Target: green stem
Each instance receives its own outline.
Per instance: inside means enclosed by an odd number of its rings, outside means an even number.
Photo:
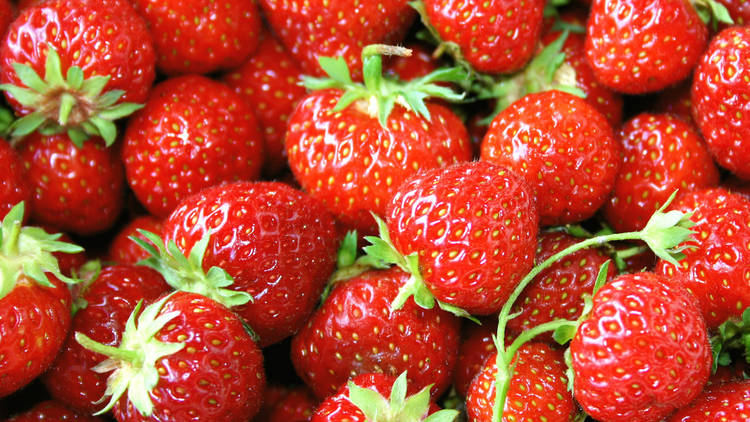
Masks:
[[[79,332],[75,332],[75,340],[85,348],[87,349],[114,359],[131,363],[134,366],[138,366],[142,364],[142,358],[139,353],[135,351],[125,350],[115,347],[102,344],[91,339],[87,336]]]
[[[11,230],[3,236],[3,253],[5,256],[9,256],[18,254],[18,244],[20,236],[22,225],[22,221],[18,220],[12,223]]]
[[[72,94],[65,92],[60,97],[59,110],[58,119],[58,123],[62,126],[67,125],[69,117],[71,113],[77,102],[75,98]]]
[[[617,256],[623,259],[627,259],[642,253],[648,250],[649,248],[645,246],[635,246],[630,248],[622,250],[616,252]]]

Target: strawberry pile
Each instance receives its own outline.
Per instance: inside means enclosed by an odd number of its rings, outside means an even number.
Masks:
[[[750,6],[737,0],[0,0],[0,302],[0,421],[452,422],[576,421],[625,422],[750,421],[750,183],[750,26]]]

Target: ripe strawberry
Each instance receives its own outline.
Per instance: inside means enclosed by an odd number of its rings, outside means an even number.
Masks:
[[[307,387],[301,386],[288,388],[279,386],[269,386],[265,391],[263,407],[260,412],[253,421],[266,422],[306,422],[310,420],[318,405],[318,401]]]
[[[102,422],[103,420],[97,417],[82,414],[74,411],[68,408],[64,405],[54,400],[47,400],[37,404],[31,409],[8,419],[4,422],[36,422],[47,421],[51,422],[56,421],[91,422]]]
[[[376,226],[371,214],[384,215],[388,202],[400,184],[418,171],[440,167],[472,159],[471,147],[466,129],[454,113],[442,105],[423,101],[426,97],[437,94],[441,98],[455,99],[460,98],[449,89],[432,83],[437,81],[462,79],[464,73],[457,70],[443,70],[412,82],[404,83],[381,77],[381,57],[377,55],[379,46],[370,46],[365,55],[365,73],[371,76],[364,85],[351,82],[345,63],[341,60],[326,60],[322,62],[332,79],[308,80],[308,85],[314,88],[330,88],[313,92],[302,100],[290,119],[286,140],[286,145],[291,168],[302,188],[323,202],[346,227],[357,229],[360,233],[375,234]]]
[[[744,96],[746,85],[745,78],[750,77],[750,68],[746,63],[750,58],[750,27],[734,27],[725,30],[715,36],[702,58],[695,71],[692,88],[693,116],[712,154],[718,163],[742,179],[750,179],[750,161],[746,159],[750,151],[750,144],[746,140],[750,135],[750,128],[745,124],[744,113],[750,102]]]
[[[406,45],[412,52],[410,56],[393,56],[385,65],[385,73],[389,76],[394,76],[404,81],[410,81],[427,75],[433,72],[439,68],[440,64],[435,58],[429,48],[420,43],[413,42]]]
[[[470,385],[475,376],[481,371],[487,358],[496,351],[495,345],[492,337],[495,333],[496,322],[492,323],[483,320],[482,326],[472,322],[465,323],[461,330],[462,338],[458,354],[458,358],[453,375],[453,385],[459,395],[464,398],[467,396]]]
[[[144,259],[148,258],[149,254],[129,238],[133,236],[149,241],[137,231],[144,230],[155,233],[162,233],[163,221],[150,215],[143,215],[133,219],[118,232],[110,244],[107,254],[107,260],[116,262],[122,264],[135,264]]]
[[[488,1],[473,0],[467,1],[445,0],[423,0],[420,8],[424,9],[423,16],[443,42],[455,44],[460,50],[457,55],[468,62],[475,70],[488,73],[510,73],[520,70],[533,55],[541,33],[545,0],[528,0],[521,2],[513,0]]]
[[[392,310],[391,305],[400,288],[409,280],[409,275],[397,269],[368,271],[348,280],[336,283],[327,298],[292,341],[292,361],[297,373],[319,398],[323,398],[333,393],[352,376],[372,372],[381,372],[395,376],[407,370],[410,384],[417,390],[432,384],[432,398],[440,396],[449,386],[459,343],[459,320],[441,309],[423,309],[409,299],[400,310]]]
[[[658,95],[653,109],[658,113],[667,113],[675,116],[690,124],[695,125],[692,115],[692,108],[691,89],[692,79],[675,86],[662,90]]]
[[[405,183],[397,190],[387,209],[387,227],[394,248],[404,257],[416,252],[419,271],[429,291],[439,302],[460,308],[471,314],[486,315],[498,312],[520,279],[533,265],[538,223],[538,212],[528,184],[519,176],[501,166],[480,161],[459,164],[443,169],[434,169],[421,172]],[[415,289],[417,303],[423,307],[417,285],[409,287]]]
[[[715,328],[732,316],[739,316],[746,307],[750,305],[750,270],[748,266],[750,255],[746,247],[738,246],[750,244],[750,200],[720,188],[714,188],[687,192],[678,197],[671,209],[696,212],[691,219],[698,223],[692,228],[696,233],[696,243],[683,251],[685,258],[676,266],[660,260],[655,271],[669,277],[680,275],[685,278],[685,286],[699,301],[701,310],[709,328]]]
[[[157,58],[157,66],[160,71],[170,75],[188,73],[202,74],[237,66],[248,58],[257,47],[262,26],[257,6],[253,0],[234,0],[228,1],[200,0],[188,2],[149,0],[134,0],[133,4],[148,23],[152,35]]]
[[[48,368],[66,337],[70,322],[71,295],[62,282],[75,282],[60,272],[52,252],[78,252],[83,250],[77,246],[57,241],[58,236],[48,234],[37,227],[22,227],[23,207],[21,202],[10,210],[2,221],[0,228],[0,311],[0,397],[4,397],[20,389]]]
[[[287,122],[298,101],[306,95],[306,89],[300,84],[302,73],[295,61],[273,37],[266,36],[255,53],[243,64],[224,75],[223,82],[229,86],[253,108],[263,133],[265,154],[264,173],[273,176],[278,174],[287,167],[286,151],[284,147],[284,138],[287,128]]]
[[[669,278],[653,273],[623,274],[600,289],[594,296],[591,314],[579,327],[570,345],[574,377],[574,395],[586,412],[597,420],[616,421],[658,421],[677,409],[688,404],[701,392],[709,377],[712,357],[706,327],[695,299],[681,284],[679,277]]]
[[[414,12],[409,6],[407,0],[381,0],[376,2],[356,0],[310,0],[303,2],[291,2],[284,0],[261,0],[260,4],[274,33],[278,35],[287,49],[297,60],[305,74],[320,76],[324,75],[318,61],[319,57],[343,57],[352,71],[355,80],[362,80],[362,68],[361,55],[363,46],[376,43],[397,44],[403,39],[415,16]]]
[[[189,75],[166,80],[155,88],[146,105],[129,122],[123,141],[122,155],[128,181],[135,195],[150,213],[159,217],[166,217],[182,199],[203,189],[229,181],[258,179],[263,161],[262,136],[252,112],[239,95],[221,83],[196,75]]]
[[[145,101],[155,76],[155,58],[150,35],[145,24],[127,0],[56,0],[25,8],[11,25],[0,50],[0,77],[8,99],[18,115],[26,116],[14,124],[14,135],[27,135],[39,127],[48,133],[66,130],[78,145],[89,135],[100,135],[109,145],[114,142],[116,129],[112,121],[131,113],[139,107],[132,103]]]
[[[592,216],[605,201],[614,183],[620,160],[620,148],[605,117],[582,99],[567,93],[553,90],[524,96],[494,118],[481,145],[481,159],[505,166],[523,176],[533,187],[537,199],[541,222],[544,226],[577,222]]]
[[[102,374],[113,371],[108,380],[107,395],[111,395],[109,402],[102,412],[112,408],[117,421],[148,421],[221,420],[234,421],[249,420],[259,409],[265,383],[261,353],[239,319],[229,309],[207,297],[187,292],[176,292],[141,310],[140,303],[128,319],[119,348],[102,345],[77,332],[74,338],[86,347],[110,357],[94,369]]]
[[[750,23],[750,5],[744,0],[716,0],[720,3],[725,6],[734,23],[739,26],[744,26]]]
[[[92,138],[78,148],[66,133],[48,136],[37,132],[25,138],[20,146],[19,151],[26,172],[26,176],[32,192],[32,218],[39,223],[51,225],[70,233],[86,235],[104,231],[114,224],[121,211],[123,204],[124,181],[122,164],[115,150],[106,148],[102,138]]]
[[[750,419],[750,381],[743,380],[720,385],[713,386],[707,389],[691,404],[679,410],[668,418],[665,422],[688,422],[711,421],[734,422],[743,422]]]
[[[10,210],[13,206],[22,201],[29,203],[31,196],[31,190],[28,184],[26,176],[24,172],[20,157],[10,144],[3,139],[0,139],[0,168],[3,168],[4,174],[0,181],[0,219],[4,217]],[[27,207],[27,214],[23,217],[28,217],[29,210]]]
[[[127,319],[140,299],[150,303],[169,291],[169,287],[158,273],[148,268],[129,265],[105,267],[89,287],[81,295],[86,307],[77,311],[73,318],[71,331],[80,332],[103,344],[115,347],[120,344]],[[107,383],[107,376],[91,370],[106,357],[84,348],[70,335],[63,345],[55,361],[49,370],[44,374],[42,379],[47,389],[55,399],[82,413],[92,414],[101,408],[100,399],[104,396]]]
[[[659,209],[669,196],[678,189],[683,192],[718,185],[719,173],[699,134],[692,125],[668,114],[657,114],[643,113],[629,120],[620,131],[619,138],[623,148],[624,158],[610,198],[603,209],[605,218],[614,229],[621,232],[641,230],[655,210]]]
[[[567,388],[566,366],[562,351],[544,343],[528,343],[520,348],[514,358],[515,370],[507,393],[502,420],[507,422],[532,420],[565,421],[572,421],[578,410],[572,395]],[[466,401],[467,413],[471,422],[492,422],[493,407],[495,400],[496,371],[496,353],[493,353],[485,362],[483,369],[472,381]]]

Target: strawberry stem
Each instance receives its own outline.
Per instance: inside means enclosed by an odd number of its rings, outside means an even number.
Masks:
[[[142,365],[142,359],[141,354],[135,351],[122,349],[115,347],[102,344],[93,340],[84,334],[79,332],[75,332],[75,340],[85,348],[99,354],[128,363],[137,367]]]

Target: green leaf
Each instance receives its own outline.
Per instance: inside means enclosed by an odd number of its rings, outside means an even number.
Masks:
[[[38,93],[46,92],[49,88],[46,82],[38,75],[34,69],[27,65],[19,63],[13,63],[12,66],[20,82],[32,90]]]
[[[54,47],[48,43],[47,55],[45,63],[45,74],[44,79],[48,82],[50,86],[65,86],[66,84],[62,74],[62,67],[59,55]]]
[[[396,101],[394,97],[388,97],[386,98],[379,99],[378,104],[378,120],[381,126],[385,129],[387,129],[387,121],[395,105]]]
[[[358,235],[356,230],[352,230],[347,232],[339,248],[337,256],[337,267],[338,269],[349,267],[355,263],[357,256]]]
[[[377,421],[380,414],[381,415],[388,415],[389,411],[389,406],[385,399],[376,391],[366,388],[361,387],[350,381],[348,382],[349,394],[349,400],[364,413],[368,421]]]
[[[5,91],[9,93],[14,99],[23,105],[28,107],[32,107],[39,103],[41,99],[40,94],[26,88],[22,88],[11,84],[0,84],[0,89]]]
[[[695,242],[691,236],[695,233],[689,229],[696,224],[690,219],[693,213],[684,213],[674,210],[665,213],[663,212],[666,208],[673,200],[677,192],[675,191],[670,197],[652,216],[647,223],[644,229],[640,232],[642,238],[657,256],[677,266],[677,261],[685,256],[680,252],[685,248],[688,247],[687,242]]]
[[[332,79],[344,85],[352,84],[352,80],[350,74],[347,64],[343,57],[331,58],[322,56],[317,59],[322,70]]]
[[[83,143],[90,137],[84,132],[78,128],[70,128],[67,130],[67,134],[71,141],[76,147],[81,148],[83,147]]]
[[[350,105],[355,101],[364,98],[364,92],[360,90],[347,90],[342,94],[333,110],[334,111],[340,111],[346,108]]]
[[[407,371],[403,371],[397,378],[392,386],[390,397],[390,406],[392,410],[399,411],[404,405],[406,396],[407,388]],[[428,397],[429,399],[429,392]]]
[[[421,420],[422,416],[427,414],[430,404],[430,391],[431,385],[424,388],[417,393],[407,398],[403,404],[403,409],[399,412],[402,417],[400,420],[408,420],[417,421]]]
[[[12,135],[16,137],[23,137],[30,134],[36,130],[45,122],[46,118],[40,113],[31,113],[17,120],[11,125]]]
[[[69,86],[73,89],[77,91],[81,89],[83,85],[84,79],[84,74],[82,69],[78,66],[70,66],[67,71],[67,81]]]
[[[428,96],[428,94],[423,92],[417,91],[407,91],[402,93],[402,97],[411,108],[414,111],[423,117],[425,120],[430,121],[430,113],[424,101]]]
[[[117,129],[114,123],[108,120],[103,119],[97,116],[90,117],[90,121],[96,128],[99,136],[101,136],[104,140],[106,146],[110,146],[115,142],[117,133]]]
[[[610,264],[611,264],[612,260],[607,260],[600,266],[594,286],[593,292],[594,296],[602,286],[606,283]]]
[[[98,97],[97,103],[100,108],[106,108],[112,106],[117,103],[120,99],[125,94],[125,90],[110,90],[103,94]]]
[[[564,345],[571,341],[575,335],[576,331],[577,331],[577,327],[570,325],[562,325],[555,330],[552,335],[554,340],[560,345]]]
[[[113,107],[105,109],[98,113],[97,116],[103,119],[112,121],[120,119],[126,117],[130,115],[136,111],[144,107],[144,104],[132,103],[122,103]]]
[[[436,412],[430,415],[424,419],[424,422],[452,422],[456,420],[460,414],[459,410],[449,409],[444,409]]]
[[[97,98],[99,97],[109,81],[110,76],[94,76],[85,80],[82,84],[81,90],[84,95],[89,98]]]

